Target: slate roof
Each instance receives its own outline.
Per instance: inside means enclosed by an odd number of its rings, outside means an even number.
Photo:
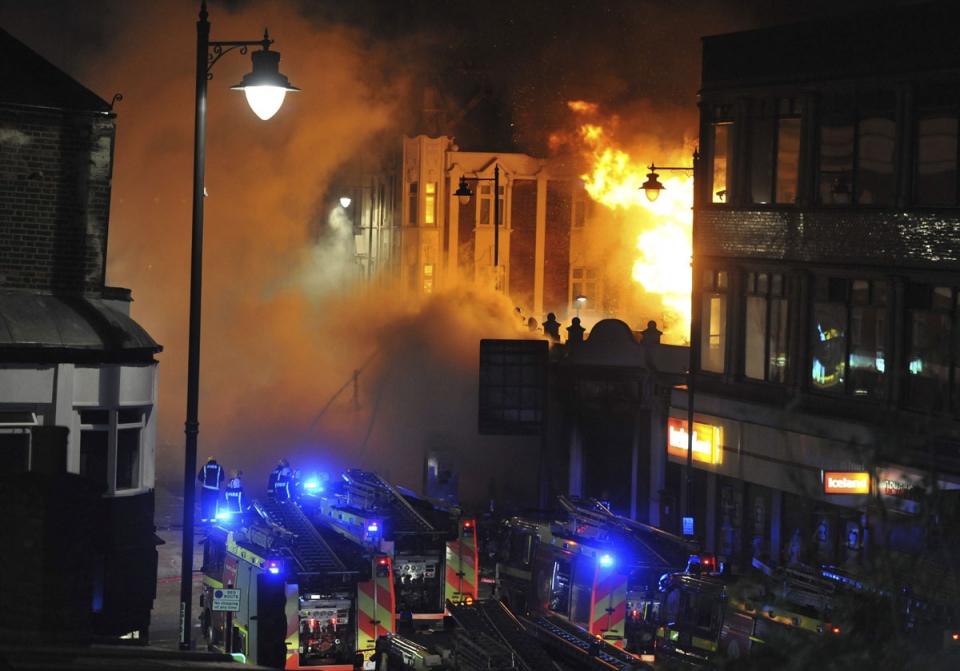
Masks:
[[[83,112],[110,113],[112,106],[8,33],[0,27],[0,104],[8,104]]]
[[[101,298],[78,295],[55,295],[8,290],[0,292],[0,361],[19,358],[16,353],[35,358],[42,355],[43,350],[60,352],[57,356],[62,357],[66,351],[110,352],[120,356],[151,356],[162,349],[145,330],[131,318]]]

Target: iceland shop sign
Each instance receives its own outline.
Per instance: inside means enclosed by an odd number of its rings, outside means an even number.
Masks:
[[[851,494],[858,495],[869,494],[871,490],[871,480],[870,473],[866,472],[839,472],[823,471],[823,490],[825,494]]]

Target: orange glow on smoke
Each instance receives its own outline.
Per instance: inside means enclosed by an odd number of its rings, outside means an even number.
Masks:
[[[686,341],[690,325],[693,177],[681,171],[658,171],[660,181],[665,187],[656,201],[650,203],[641,187],[649,171],[648,161],[660,159],[654,156],[633,156],[615,146],[610,134],[599,124],[582,124],[580,134],[586,148],[592,172],[583,176],[586,190],[594,201],[612,210],[620,209],[626,213],[628,222],[640,229],[636,243],[638,256],[633,266],[632,277],[648,292],[659,294],[666,314],[674,320],[669,329]],[[691,158],[682,159],[683,152],[678,152],[681,156],[676,164],[670,157],[662,157],[665,165],[688,165]]]

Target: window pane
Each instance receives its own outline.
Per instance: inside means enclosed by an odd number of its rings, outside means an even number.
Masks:
[[[785,383],[788,359],[787,348],[787,333],[788,301],[784,299],[772,299],[769,307],[770,311],[769,322],[770,326],[769,345],[769,366],[767,379],[772,382]]]
[[[436,183],[425,183],[425,224],[430,225],[436,225]]]
[[[751,162],[750,166],[751,180],[751,194],[753,203],[764,204],[771,202],[773,182],[773,141],[774,119],[754,119],[751,135]]]
[[[916,311],[912,313],[910,362],[908,367],[906,400],[912,407],[939,410],[943,408],[948,392],[950,349],[950,321],[947,315],[924,311]]]
[[[885,338],[885,309],[878,308],[853,307],[851,312],[849,374],[850,392],[856,396],[872,398],[881,398],[885,396],[883,386]]]
[[[893,192],[893,154],[895,138],[895,123],[893,119],[881,116],[874,116],[861,119],[859,127],[859,142],[857,180],[856,178],[857,204],[887,204],[891,201]]]
[[[951,205],[957,202],[957,158],[958,124],[957,113],[948,113],[932,114],[920,120],[917,153],[916,197],[918,204],[933,205]]]
[[[811,347],[812,366],[811,378],[814,388],[843,394],[845,374],[847,306],[843,304],[833,303],[816,303],[814,309],[814,340]]]
[[[777,180],[776,203],[794,203],[796,199],[800,142],[800,119],[780,119],[779,124],[777,162]]]
[[[719,203],[725,202],[729,185],[730,172],[729,168],[730,144],[732,140],[731,123],[714,124],[711,128],[713,135],[713,155],[711,201]]]
[[[28,469],[30,437],[26,430],[18,430],[7,432],[0,432],[0,472],[8,474],[26,472]]]
[[[480,203],[480,219],[479,221],[480,225],[490,225],[492,221],[491,212],[492,203],[490,199],[482,199]]]
[[[80,413],[81,424],[90,425],[105,425],[109,424],[109,410],[81,410]]]
[[[81,430],[80,459],[80,475],[85,477],[97,484],[101,485],[105,491],[109,485],[108,476],[108,432],[103,431]]]
[[[710,295],[704,294],[702,308],[701,335],[701,369],[716,372],[724,372],[724,358],[726,321],[726,295]]]
[[[117,457],[116,490],[139,488],[140,484],[140,438],[141,430],[136,428],[119,429],[117,435]]]
[[[140,408],[122,408],[118,410],[118,424],[138,424],[142,422],[143,418],[143,410]]]
[[[574,208],[573,227],[583,227],[585,223],[585,213],[586,205],[585,201],[579,200],[574,203]]]
[[[766,298],[759,296],[747,296],[746,308],[745,344],[744,361],[744,373],[746,377],[754,379],[765,379],[766,340],[767,306]]]
[[[824,117],[820,130],[820,180],[819,191],[821,203],[830,204],[839,203],[834,197],[833,190],[838,180],[842,180],[850,188],[853,171],[854,141],[854,126],[852,118],[847,115]]]
[[[418,182],[412,182],[409,187],[409,193],[408,197],[409,201],[409,209],[408,224],[418,224]]]

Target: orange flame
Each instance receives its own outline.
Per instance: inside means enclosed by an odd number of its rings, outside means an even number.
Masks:
[[[646,179],[649,167],[617,147],[601,125],[583,124],[580,129],[580,135],[589,152],[587,156],[592,165],[591,173],[583,176],[586,190],[593,200],[611,209],[622,209],[641,229],[636,242],[639,255],[633,266],[632,277],[647,291],[659,295],[663,306],[665,319],[673,322],[665,324],[678,340],[687,340],[689,336],[691,302],[692,214],[693,192],[692,171],[669,171],[669,176],[660,175],[660,181],[665,187],[656,201],[650,202],[641,186]]]

